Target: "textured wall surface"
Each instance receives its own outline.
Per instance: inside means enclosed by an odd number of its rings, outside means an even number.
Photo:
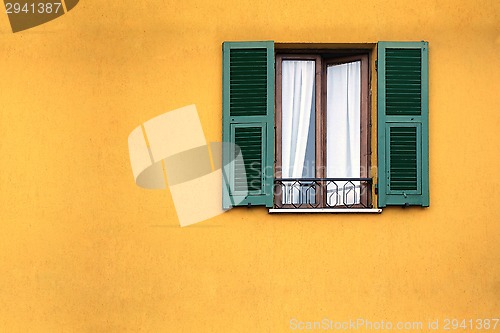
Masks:
[[[26,31],[12,33],[6,13],[0,13],[0,332],[289,332],[291,320],[346,320],[360,318],[376,321],[417,321],[500,317],[500,202],[499,152],[500,2],[492,0],[352,1],[227,1],[107,1],[85,0],[63,17]],[[207,141],[221,141],[221,43],[226,40],[273,40],[277,42],[352,43],[361,42],[427,40],[430,46],[430,208],[388,208],[380,215],[269,215],[264,208],[238,208],[203,223],[180,229],[169,191],[145,191],[133,183],[126,138],[136,126],[166,111],[196,103]]]

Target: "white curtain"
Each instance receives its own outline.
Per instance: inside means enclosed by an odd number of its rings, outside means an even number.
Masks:
[[[360,61],[336,65],[327,67],[327,174],[327,178],[360,178],[360,114],[361,82]],[[348,205],[360,203],[360,182],[337,182],[337,186],[330,184],[327,189],[327,201],[329,205]]]
[[[301,61],[283,60],[282,66],[282,178],[310,178],[315,176],[315,61]],[[303,189],[296,187],[291,188],[291,184],[285,184],[283,196],[283,203],[299,202],[299,196],[302,202],[305,202]],[[313,192],[309,191],[309,196],[315,197]]]

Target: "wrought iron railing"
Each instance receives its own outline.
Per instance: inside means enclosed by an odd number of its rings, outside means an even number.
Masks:
[[[275,208],[372,208],[371,198],[372,186],[372,178],[281,178],[274,181],[274,204]]]

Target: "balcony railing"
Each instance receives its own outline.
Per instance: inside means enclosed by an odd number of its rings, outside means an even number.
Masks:
[[[275,208],[288,208],[292,209],[297,208],[343,208],[347,209],[352,208],[372,208],[371,199],[372,195],[372,178],[283,178],[274,180],[274,204]]]

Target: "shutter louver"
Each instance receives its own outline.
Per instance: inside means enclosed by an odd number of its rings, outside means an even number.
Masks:
[[[230,52],[230,116],[265,116],[267,112],[267,49],[261,49],[249,50],[241,49],[235,49]]]
[[[274,42],[224,42],[223,47],[223,142],[234,144],[236,152],[228,150],[231,145],[227,145],[223,152],[223,163],[230,166],[226,175],[228,186],[223,186],[223,208],[228,209],[233,206],[260,205],[272,207],[273,202],[274,148]],[[241,152],[242,160],[232,163],[232,158],[237,152]],[[241,197],[245,199],[232,200]]]
[[[386,69],[386,114],[395,116],[402,115],[410,115],[421,116],[421,53],[420,49],[386,49]]]
[[[380,208],[389,205],[412,205],[429,206],[428,144],[428,44],[424,42],[378,42],[378,49],[378,195],[378,203]]]
[[[235,164],[235,191],[241,191],[242,189],[246,189],[250,192],[260,192],[262,188],[262,180],[261,176],[262,168],[262,127],[235,127],[235,145],[240,148],[243,158],[243,164],[239,163]]]
[[[389,130],[389,175],[390,173],[389,185],[390,191],[416,191],[417,189],[418,180],[417,129],[416,127],[391,127]]]

